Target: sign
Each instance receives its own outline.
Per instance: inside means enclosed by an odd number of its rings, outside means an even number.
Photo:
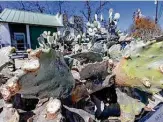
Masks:
[[[153,112],[153,111],[148,113],[145,117],[144,117],[138,122],[163,122],[163,103],[160,104],[153,109],[157,110]]]

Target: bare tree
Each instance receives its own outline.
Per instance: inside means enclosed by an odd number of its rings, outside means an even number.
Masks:
[[[65,2],[63,1],[58,1],[59,13],[62,14],[62,7]]]
[[[107,1],[100,1],[100,5],[96,8],[95,13],[97,14],[101,13],[101,11],[111,2]]]
[[[20,10],[32,11],[36,12],[45,13],[45,11],[46,5],[39,4],[41,3],[39,1],[33,2],[35,1],[29,2],[31,1],[18,1],[18,5],[20,6],[16,7]]]
[[[87,1],[85,2],[86,10],[87,11],[81,10],[81,12],[86,19],[87,21],[91,21],[91,15],[92,11],[90,3],[90,1]]]
[[[87,1],[85,1],[85,9],[84,9],[80,11],[83,16],[84,16],[87,21],[92,21],[93,19],[92,18],[94,14],[100,14],[103,9],[107,7],[108,3],[109,4],[111,3],[108,1],[104,1],[96,2],[96,3],[98,3],[97,7],[95,8],[94,2],[95,3],[95,2]]]
[[[46,2],[48,1],[43,2],[37,1],[31,1],[33,2],[29,1],[18,1],[18,6],[16,7],[20,10],[33,11],[34,11],[42,13],[48,13],[53,14],[57,12],[59,12],[61,14],[66,12],[65,1],[50,1]]]
[[[19,3],[21,7],[20,9],[22,10],[26,10],[26,6],[24,2],[20,1],[19,2]]]
[[[46,0],[46,4],[47,8],[49,14],[53,14],[49,8],[50,8],[48,2]]]
[[[35,6],[38,12],[39,11],[41,13],[45,13],[45,6],[40,5],[38,1],[35,3]]]
[[[18,6],[16,7],[20,10],[22,10],[31,11],[32,7],[31,8],[31,3],[29,2],[22,1],[18,1]]]

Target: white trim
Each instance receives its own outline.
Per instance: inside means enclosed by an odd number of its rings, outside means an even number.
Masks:
[[[29,46],[29,48],[31,48],[31,44],[30,37],[29,25],[26,25],[26,31],[27,39],[27,43]]]

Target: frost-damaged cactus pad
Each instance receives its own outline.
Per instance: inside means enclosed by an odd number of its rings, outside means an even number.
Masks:
[[[68,67],[65,62],[63,57],[59,51],[56,51],[52,49],[42,49],[42,52],[38,58],[40,66],[39,66],[38,70],[37,70],[33,72],[28,72],[19,78],[19,82],[21,87],[21,91],[20,91],[24,98],[25,97],[37,97],[41,98],[46,97],[54,97],[64,98],[68,96],[71,92],[74,86],[74,80],[72,75]]]

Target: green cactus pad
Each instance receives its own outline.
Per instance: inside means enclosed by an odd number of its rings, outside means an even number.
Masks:
[[[135,87],[141,90],[151,93],[156,93],[160,91],[163,87],[163,74],[160,69],[159,67],[163,64],[163,42],[151,42],[149,43],[144,44],[142,43],[137,43],[135,46],[134,44],[129,47],[127,51],[127,48],[126,50],[128,56],[128,59],[124,58],[122,58],[120,62],[114,70],[117,75],[116,82],[119,84],[126,86]],[[150,86],[144,85],[145,84],[145,80],[144,79],[148,80],[147,81],[146,83],[150,83]]]
[[[42,53],[40,56],[39,60],[40,66],[38,70],[34,72],[28,72],[20,77],[19,80],[19,82],[21,86],[21,91],[20,91],[23,96],[23,97],[28,98],[35,97],[39,98],[50,97],[64,98],[68,96],[71,92],[74,86],[75,81],[70,71],[70,70],[66,64],[62,55],[61,52],[49,48],[48,50],[42,49],[43,52]]]

